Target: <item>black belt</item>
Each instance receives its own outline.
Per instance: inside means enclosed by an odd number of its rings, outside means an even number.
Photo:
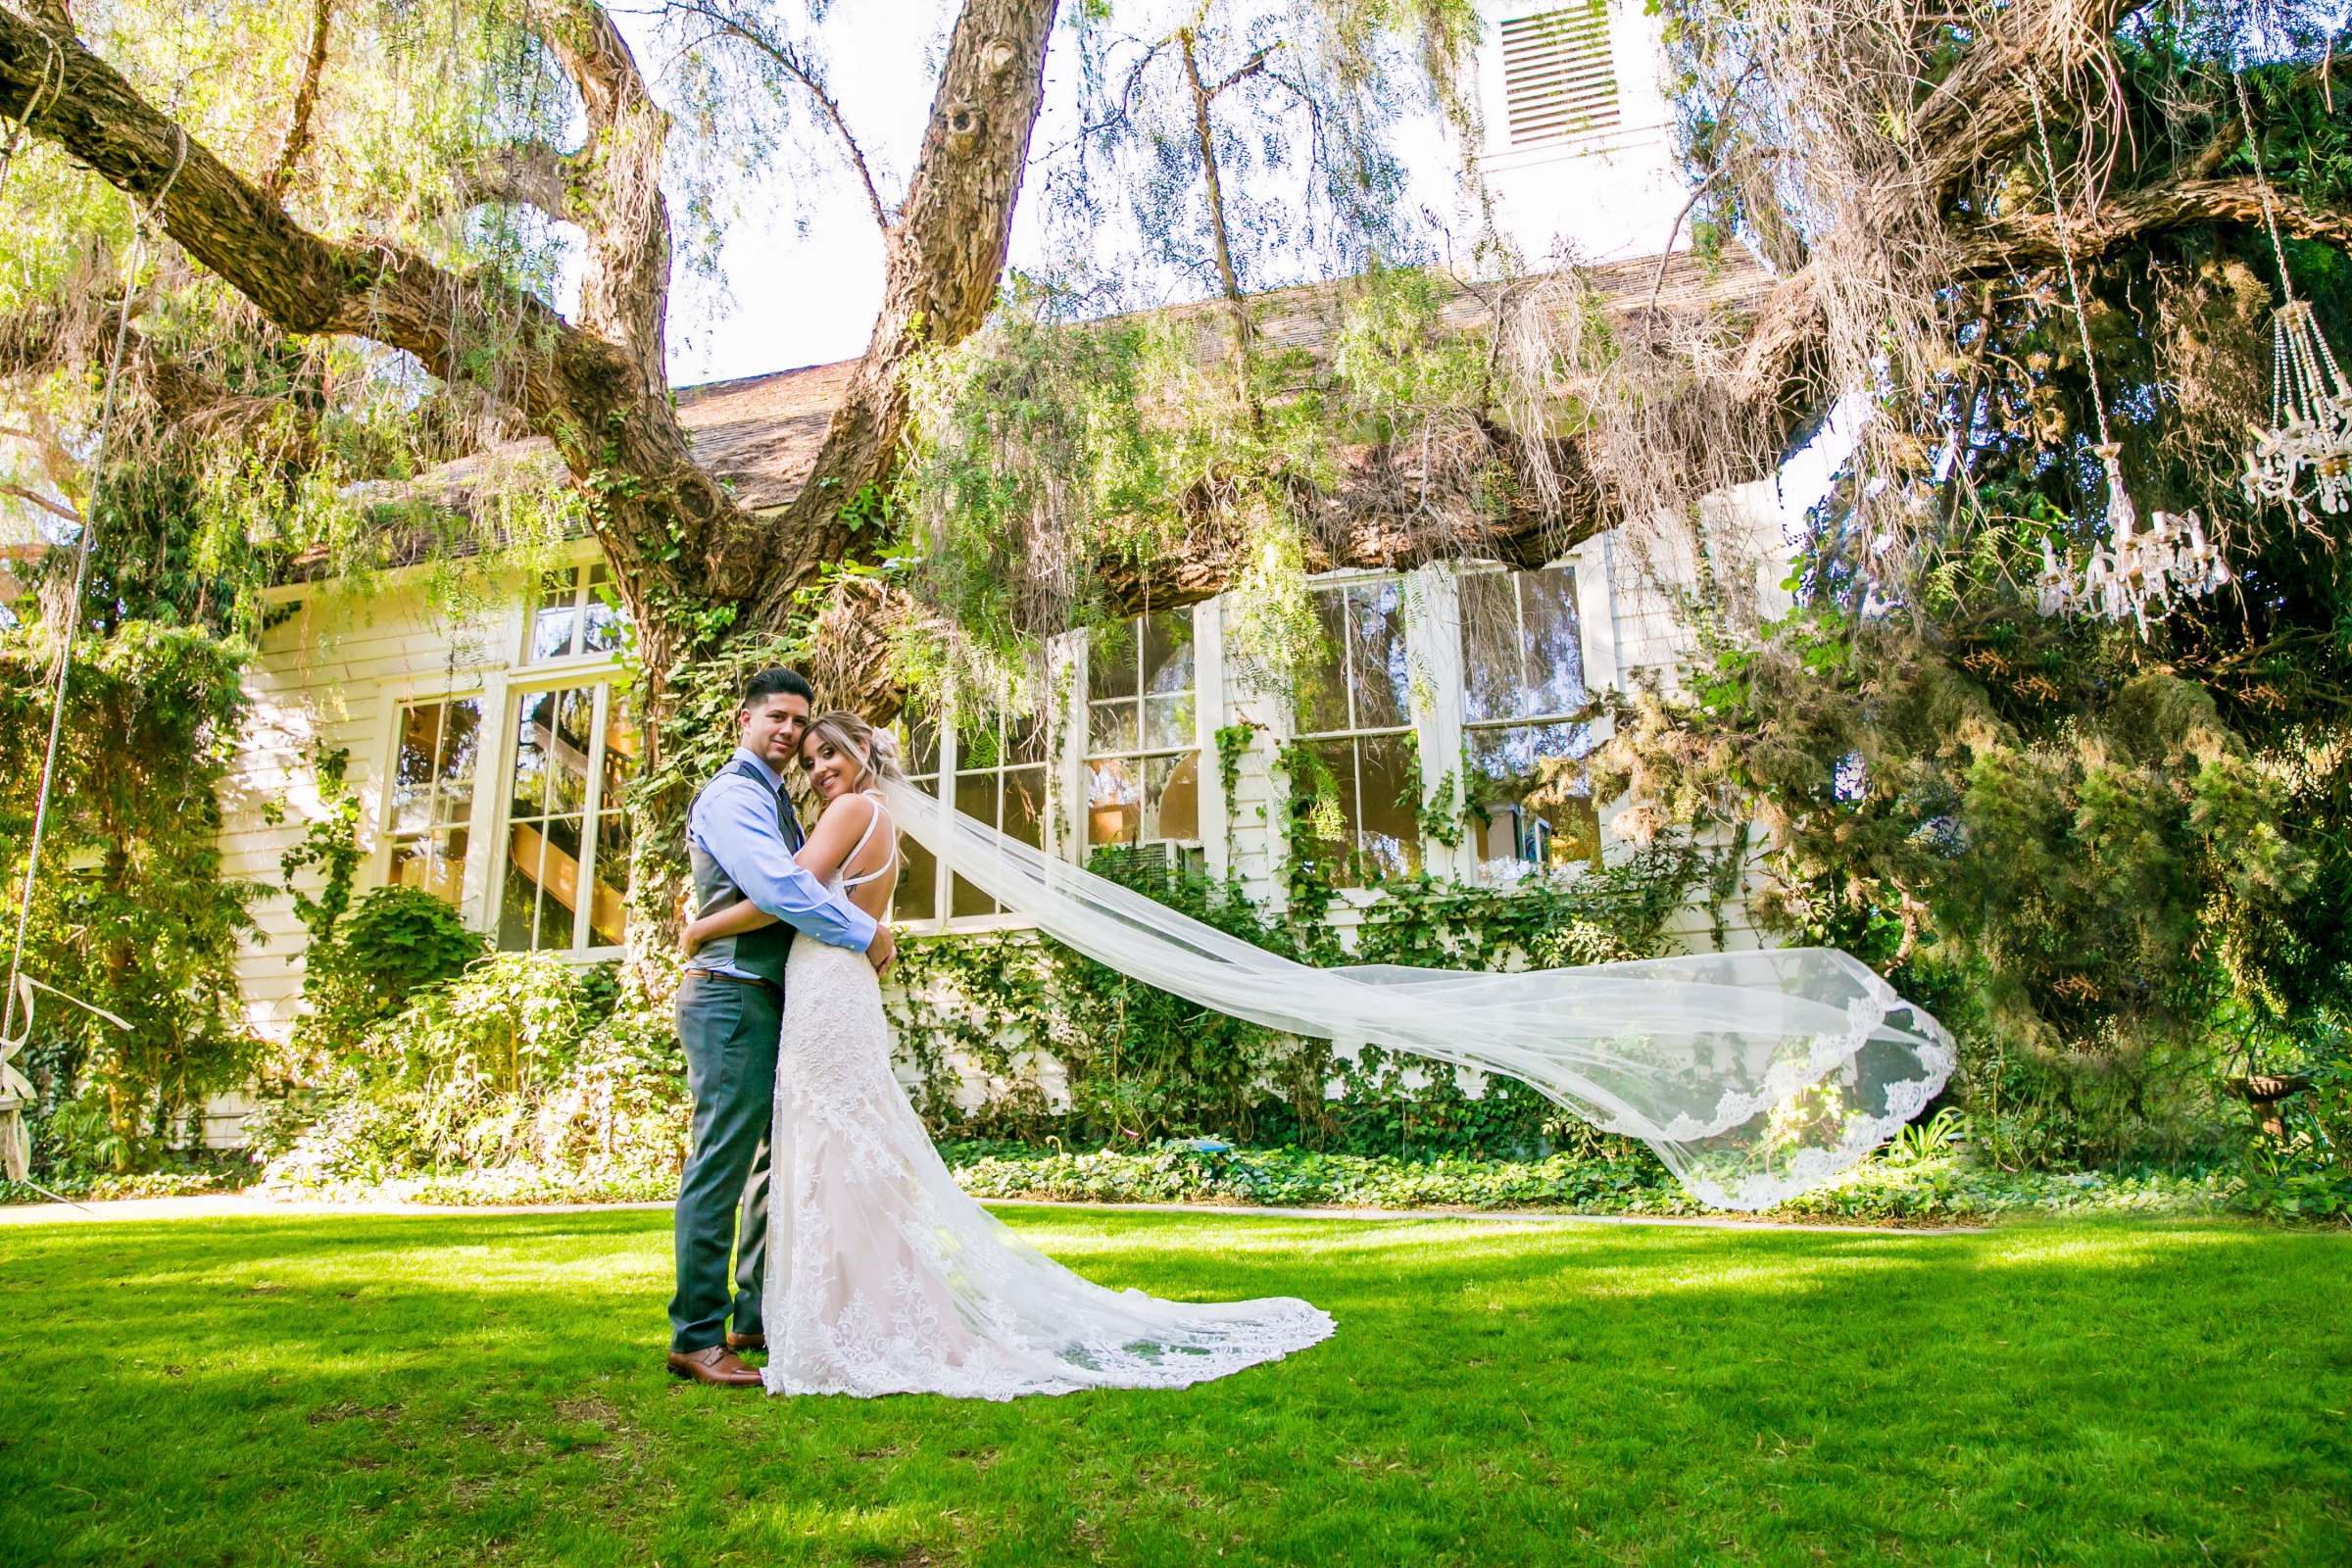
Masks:
[[[742,985],[775,988],[776,982],[763,978],[730,974],[704,968],[688,968],[683,971],[685,978],[713,980]]]

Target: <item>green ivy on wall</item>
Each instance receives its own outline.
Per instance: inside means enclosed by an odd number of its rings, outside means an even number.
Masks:
[[[940,1134],[1134,1148],[1159,1138],[1214,1136],[1244,1145],[1292,1145],[1348,1152],[1526,1154],[1586,1146],[1597,1137],[1529,1087],[1503,1078],[1471,1085],[1370,1047],[1349,1061],[1321,1039],[1303,1039],[1228,1017],[1124,976],[1044,937],[1012,931],[905,941],[892,1017],[924,1119]],[[1293,860],[1285,875],[1291,896],[1279,916],[1258,907],[1238,882],[1196,873],[1171,880],[1104,858],[1095,867],[1200,921],[1275,954],[1319,966],[1356,961],[1459,968],[1551,967],[1648,956],[1666,951],[1665,924],[1706,874],[1711,857],[1676,840],[1563,884],[1541,880],[1506,888],[1469,887],[1423,876],[1387,882],[1361,909],[1352,947],[1343,942],[1328,918],[1339,898],[1330,881]],[[957,1059],[979,1075],[975,1085],[958,1082]]]

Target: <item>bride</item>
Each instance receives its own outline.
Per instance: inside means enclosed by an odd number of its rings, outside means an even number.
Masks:
[[[1319,1343],[1335,1330],[1329,1315],[1294,1298],[1191,1304],[1095,1286],[1023,1243],[956,1186],[891,1069],[892,1044],[875,972],[859,952],[800,940],[790,946],[772,1125],[763,1313],[770,1358],[760,1376],[768,1393],[871,1396],[916,1392],[997,1399],[1100,1387],[1171,1388],[1219,1377]],[[886,915],[900,868],[896,828],[881,786],[903,783],[895,740],[853,713],[834,710],[809,721],[799,754],[824,811],[797,858],[802,867],[879,920]],[[748,901],[691,922],[683,935],[687,949],[774,922]]]

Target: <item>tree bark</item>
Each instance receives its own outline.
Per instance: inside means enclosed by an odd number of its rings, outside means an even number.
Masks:
[[[789,621],[797,590],[814,580],[822,566],[871,549],[843,514],[869,488],[887,481],[909,410],[904,372],[917,352],[956,345],[982,324],[997,296],[1032,131],[1042,102],[1044,64],[1059,0],[968,0],[956,21],[913,177],[885,241],[885,294],[869,342],[808,475],[773,538],[756,621],[766,629]]]

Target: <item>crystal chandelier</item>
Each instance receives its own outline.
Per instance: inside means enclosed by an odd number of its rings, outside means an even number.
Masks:
[[[2273,413],[2269,428],[2255,430],[2241,485],[2249,500],[2290,506],[2308,518],[2311,504],[2331,514],[2352,509],[2352,392],[2307,303],[2296,299],[2277,226],[2272,194],[2262,163],[2242,76],[2235,76],[2236,92],[2246,138],[2253,155],[2258,189],[2285,302],[2275,315]]]
[[[2108,542],[2093,548],[2079,578],[2074,574],[2071,556],[2062,562],[2046,535],[2041,542],[2042,568],[2036,582],[2036,609],[2041,615],[2094,614],[2111,621],[2132,620],[2144,641],[2152,614],[2160,620],[2180,598],[2201,597],[2228,583],[2231,575],[2220,552],[2207,537],[2199,513],[2154,513],[2144,528],[2123,479],[2119,445],[2111,439],[2083,305],[2072,257],[2072,246],[2036,84],[2029,74],[2025,78],[2031,101],[2098,433],[2097,452],[2107,480]]]
[[[2199,514],[2155,512],[2144,528],[2139,525],[2135,506],[2123,485],[2119,447],[2104,443],[2096,449],[2107,474],[2110,542],[2093,548],[2080,580],[2056,557],[2046,535],[2041,544],[2042,569],[2037,581],[2037,610],[2045,616],[2080,613],[2095,614],[2112,621],[2132,619],[2143,640],[2148,634],[2151,603],[2159,620],[2179,597],[2203,597],[2232,580],[2227,563],[2205,533]]]

